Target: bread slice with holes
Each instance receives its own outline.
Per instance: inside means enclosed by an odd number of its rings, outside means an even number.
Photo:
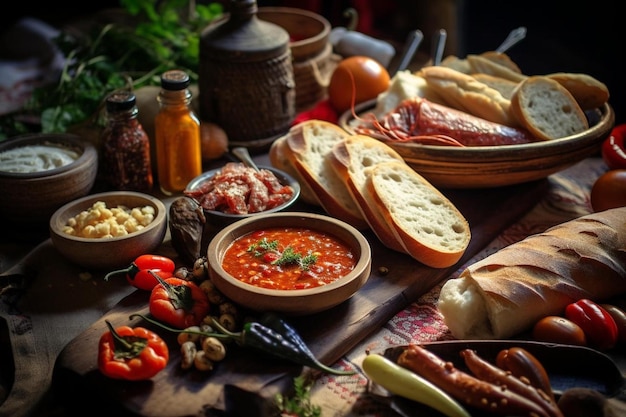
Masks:
[[[360,135],[353,135],[337,143],[333,148],[330,160],[334,169],[347,185],[349,191],[367,222],[380,241],[387,247],[398,252],[408,253],[402,242],[388,223],[376,204],[367,186],[367,181],[371,171],[378,163],[389,161],[396,161],[404,163],[403,158],[392,148],[383,142],[368,136]]]
[[[405,163],[398,161],[380,162],[372,167],[367,184],[377,206],[392,229],[402,241],[410,256],[428,266],[435,268],[443,268],[451,266],[461,259],[470,242],[471,234],[469,223],[452,202],[423,177]]]
[[[521,82],[516,88],[511,98],[510,112],[515,116],[519,123],[532,133],[535,137],[545,140],[557,139],[581,133],[589,128],[588,119],[576,100],[568,90],[557,81],[546,76],[533,76]]]
[[[610,99],[610,93],[608,88],[605,84],[593,77],[587,74],[577,73],[568,73],[560,72],[545,75],[548,77],[557,81],[567,89],[577,101],[582,110],[588,110],[601,107]]]
[[[336,124],[321,120],[307,120],[292,127],[288,132],[284,149],[285,155],[293,164],[295,168],[303,179],[315,194],[321,205],[329,215],[345,222],[361,230],[365,229],[369,226],[343,180],[332,167],[330,157],[334,145],[351,135]]]

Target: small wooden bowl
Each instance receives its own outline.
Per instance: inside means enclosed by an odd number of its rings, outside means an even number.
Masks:
[[[300,184],[291,176],[285,172],[276,168],[269,166],[259,166],[260,169],[266,169],[272,172],[282,185],[289,185],[294,191],[292,198],[279,206],[273,208],[262,212],[251,213],[247,214],[230,214],[215,210],[202,209],[210,225],[221,227],[230,224],[239,220],[264,214],[273,213],[288,210],[297,200],[301,192]],[[210,179],[222,169],[216,168],[203,173],[192,180],[187,186],[185,191],[191,191],[196,189],[202,185],[202,183]]]
[[[552,174],[567,168],[599,151],[603,141],[609,134],[614,125],[615,115],[609,104],[605,104],[602,108],[587,112],[591,127],[587,131],[564,138],[518,145],[461,147],[425,145],[406,142],[399,142],[390,140],[385,142],[400,154],[413,169],[422,175],[434,185],[443,188],[488,188],[512,185],[542,179]],[[354,132],[351,126],[353,117],[349,111],[341,116],[339,124],[350,133]],[[371,110],[375,105],[375,100],[356,106],[357,114]]]
[[[304,315],[316,313],[333,307],[347,300],[367,282],[371,272],[371,249],[366,239],[358,230],[343,222],[324,215],[300,212],[283,212],[251,217],[229,225],[216,235],[210,243],[207,251],[210,277],[215,286],[227,297],[244,307],[257,311],[273,311],[291,315]],[[357,263],[352,271],[335,282],[315,288],[296,290],[280,290],[261,288],[241,281],[228,274],[221,265],[226,251],[236,239],[253,231],[272,227],[303,227],[334,235],[348,244],[356,255]]]
[[[44,171],[29,173],[14,173],[0,170],[0,215],[6,220],[18,223],[41,226],[44,232],[51,215],[64,204],[77,198],[87,195],[94,185],[98,167],[98,156],[96,148],[89,142],[75,135],[65,134],[33,134],[19,137],[0,143],[0,153],[15,148],[49,143],[64,146],[76,151],[80,156],[73,162],[64,166]]]
[[[57,250],[71,262],[88,269],[99,270],[112,270],[126,267],[140,255],[150,253],[159,247],[163,241],[167,230],[167,213],[165,205],[158,199],[150,195],[134,192],[118,191],[90,195],[73,201],[59,208],[49,220],[50,237]],[[131,209],[137,207],[152,206],[155,210],[155,216],[153,221],[143,229],[124,236],[107,238],[88,238],[73,236],[62,231],[67,224],[69,219],[88,209],[98,201],[103,201],[108,209],[122,205]]]

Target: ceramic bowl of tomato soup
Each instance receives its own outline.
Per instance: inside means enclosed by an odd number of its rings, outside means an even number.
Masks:
[[[205,172],[192,180],[185,189],[184,194],[194,200],[201,206],[208,221],[214,226],[223,226],[248,217],[257,215],[277,212],[286,210],[296,202],[300,194],[300,185],[293,177],[281,170],[270,166],[259,166],[259,172],[238,162],[230,162],[219,168]]]
[[[336,306],[347,300],[366,283],[371,271],[371,248],[363,235],[349,224],[324,215],[300,212],[282,212],[252,217],[238,221],[226,227],[213,238],[208,247],[209,274],[214,284],[224,295],[242,306],[255,311],[272,311],[294,315],[313,314]]]

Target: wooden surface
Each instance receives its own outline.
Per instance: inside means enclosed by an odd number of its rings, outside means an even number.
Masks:
[[[105,318],[115,325],[129,324],[128,315],[138,312],[147,313],[147,294],[137,291],[124,299],[112,310],[66,346],[57,359],[53,386],[62,387],[57,394],[90,399],[98,409],[109,408],[117,415],[165,416],[170,417],[198,415],[224,415],[224,410],[230,415],[266,415],[267,406],[277,392],[291,388],[293,378],[300,373],[301,368],[237,346],[228,346],[228,356],[212,373],[184,372],[180,369],[178,346],[174,337],[168,338],[172,352],[172,359],[166,369],[150,381],[140,382],[115,381],[103,377],[96,368],[97,340],[106,329]],[[378,329],[398,312],[451,274],[538,202],[547,190],[547,179],[503,188],[468,190],[442,190],[468,219],[472,230],[472,239],[467,251],[457,265],[443,269],[428,268],[410,257],[384,248],[370,231],[364,232],[372,247],[372,273],[366,285],[349,300],[330,310],[313,315],[291,318],[290,322],[296,327],[317,357],[326,364],[333,364],[367,336]],[[388,274],[381,274],[381,268],[387,268]],[[135,320],[132,324],[146,324]]]

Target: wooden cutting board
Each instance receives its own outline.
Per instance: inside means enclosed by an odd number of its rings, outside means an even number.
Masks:
[[[237,415],[267,415],[267,406],[277,392],[284,392],[292,386],[294,378],[303,368],[252,351],[232,346],[228,346],[228,356],[212,373],[184,372],[180,369],[178,346],[174,336],[166,335],[172,351],[172,358],[167,368],[150,381],[132,382],[111,380],[101,375],[96,366],[96,355],[99,336],[106,330],[105,318],[115,325],[129,324],[128,315],[138,312],[147,313],[147,294],[138,291],[123,299],[117,306],[68,344],[58,357],[55,368],[53,386],[62,388],[58,393],[72,396],[68,400],[89,398],[93,408],[108,409],[115,415],[133,415],[159,417],[177,417],[197,415]],[[318,358],[326,364],[333,364],[367,336],[374,332],[401,310],[451,274],[482,249],[502,231],[533,207],[545,194],[548,188],[548,180],[501,188],[468,190],[442,190],[467,218],[472,229],[472,239],[467,251],[457,265],[442,269],[426,267],[408,256],[386,249],[371,232],[364,233],[372,246],[372,273],[367,283],[351,299],[332,309],[318,314],[290,319]],[[389,270],[385,275],[380,272],[384,269]]]

